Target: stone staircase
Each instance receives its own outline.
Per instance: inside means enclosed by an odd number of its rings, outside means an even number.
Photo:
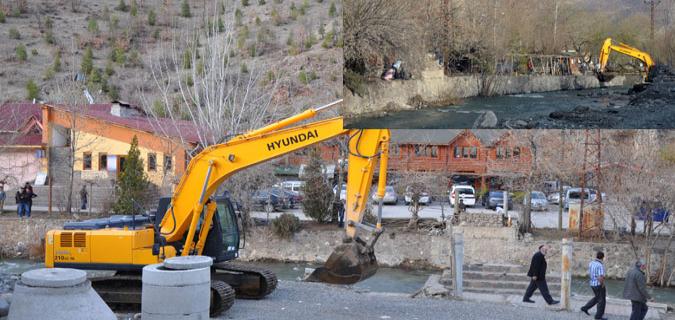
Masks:
[[[469,264],[463,266],[463,291],[482,293],[523,295],[530,282],[530,278],[526,276],[528,269],[526,266],[514,265],[476,264]],[[547,277],[549,290],[553,296],[559,295],[560,289],[560,276],[556,274],[547,274]],[[450,270],[445,270],[439,282],[451,290],[453,281]],[[534,295],[540,295],[538,289]]]

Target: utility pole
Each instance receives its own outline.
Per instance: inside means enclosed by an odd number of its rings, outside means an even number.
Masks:
[[[652,51],[654,51],[655,43],[655,10],[656,6],[660,4],[661,0],[644,0],[644,3],[649,5],[650,7],[650,40],[652,48],[651,47]]]

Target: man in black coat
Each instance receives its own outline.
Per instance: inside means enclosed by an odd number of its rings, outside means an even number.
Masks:
[[[547,267],[545,256],[549,248],[547,245],[540,245],[538,251],[533,255],[528,273],[527,274],[531,280],[523,298],[523,302],[534,303],[534,301],[530,299],[537,288],[539,289],[546,302],[551,306],[560,302],[553,299],[549,292],[545,276]]]

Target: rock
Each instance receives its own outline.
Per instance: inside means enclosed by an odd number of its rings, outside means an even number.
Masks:
[[[451,291],[446,288],[440,282],[441,275],[430,275],[423,288],[421,293],[426,297],[439,298],[445,297],[449,296],[450,292]]]
[[[493,128],[497,126],[498,120],[498,119],[496,115],[493,111],[488,111],[481,114],[481,115],[477,120],[478,126],[476,127],[481,128]]]

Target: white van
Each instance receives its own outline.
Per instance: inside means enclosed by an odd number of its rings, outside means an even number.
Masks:
[[[294,192],[297,195],[301,195],[302,193],[303,188],[305,184],[305,181],[302,181],[296,180],[294,181],[287,181],[281,182],[280,187],[283,189]]]
[[[476,199],[475,194],[475,190],[473,186],[467,185],[453,185],[450,192],[449,199],[450,203],[454,208],[455,202],[455,192],[459,193],[459,199],[463,202],[465,206],[470,207],[474,207]]]
[[[569,188],[565,194],[564,205],[564,209],[568,210],[570,203],[580,203],[581,199],[582,189],[580,188]],[[583,190],[584,198],[584,202],[587,203],[593,202],[597,197],[597,193],[595,189],[584,188]]]

